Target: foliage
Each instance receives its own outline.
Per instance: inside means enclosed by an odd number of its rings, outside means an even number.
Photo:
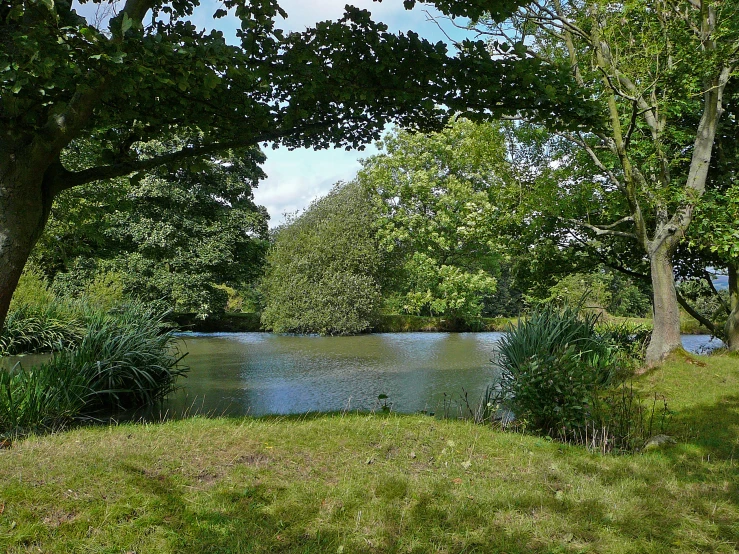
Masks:
[[[566,307],[560,310],[549,305],[531,312],[526,320],[521,321],[501,338],[497,363],[501,371],[500,392],[505,402],[521,421],[531,430],[559,438],[570,439],[583,431],[589,425],[590,411],[597,401],[597,396],[614,378],[615,372],[613,352],[598,334],[595,328],[598,316],[594,314],[581,314],[576,308]]]
[[[483,305],[482,300],[483,295],[494,292],[497,281],[480,269],[475,273],[466,272],[458,267],[446,264],[438,266],[432,258],[416,251],[404,266],[407,277],[406,286],[411,290],[406,293],[403,309],[406,313],[416,314],[427,313],[431,315],[446,315],[468,322],[480,317]]]
[[[19,307],[47,307],[54,301],[55,297],[54,293],[50,289],[48,283],[44,275],[36,266],[30,264],[25,269],[21,276],[10,306],[11,310]]]
[[[735,73],[736,41],[739,34],[739,12],[721,2],[680,3],[679,10],[668,4],[641,1],[629,2],[614,10],[612,4],[589,0],[577,3],[529,2],[505,23],[488,20],[483,12],[451,2],[443,2],[446,14],[475,13],[480,32],[488,36],[488,47],[498,56],[515,59],[529,55],[555,67],[566,61],[580,85],[588,88],[600,107],[606,127],[585,126],[579,132],[559,131],[554,143],[569,142],[569,154],[553,159],[550,168],[570,175],[550,194],[541,196],[543,206],[553,202],[565,208],[553,225],[567,242],[615,268],[644,275],[639,266],[648,258],[653,290],[655,327],[649,350],[650,364],[659,361],[679,346],[679,310],[674,288],[672,260],[693,218],[693,213],[707,187],[707,172]],[[589,195],[591,202],[580,202]]]
[[[36,268],[30,267],[22,275],[11,305],[11,310],[0,333],[0,356],[40,352],[49,352],[72,347],[79,343],[83,334],[83,325],[80,315],[69,302],[59,298],[48,286],[45,280]]]
[[[93,416],[102,412],[148,405],[161,400],[174,389],[176,379],[188,370],[179,364],[181,358],[172,329],[164,320],[166,314],[155,314],[151,309],[140,304],[130,304],[107,312],[91,306],[82,307],[86,327],[78,344],[70,345],[55,353],[49,361],[30,369],[20,368],[10,371],[0,371],[0,433],[23,433],[31,431],[55,429],[74,420]]]
[[[559,306],[581,304],[586,308],[598,311],[605,311],[612,315],[623,317],[644,317],[650,313],[651,305],[649,296],[635,283],[630,279],[613,271],[605,271],[600,268],[590,273],[577,273],[564,276],[554,285],[549,288],[549,296],[541,301],[545,302],[551,302]],[[540,301],[529,297],[529,301]]]
[[[265,158],[256,149],[212,158],[189,164],[164,166],[131,179],[118,179],[116,183],[95,183],[66,192],[57,198],[45,233],[34,251],[35,262],[53,279],[55,288],[69,294],[84,294],[88,299],[106,290],[95,291],[107,281],[110,297],[125,295],[148,301],[159,301],[178,312],[193,312],[202,316],[223,312],[227,306],[227,294],[219,285],[240,286],[256,279],[260,272],[266,248],[267,210],[254,204],[252,190],[263,175],[258,165]],[[183,140],[179,139],[166,143],[148,143],[146,149],[152,155],[174,151]],[[90,154],[76,153],[78,163]],[[114,292],[110,287],[123,289]]]
[[[316,201],[300,216],[290,221],[278,231],[274,244],[267,257],[267,265],[262,287],[265,306],[262,316],[263,325],[277,332],[319,333],[334,335],[353,334],[369,330],[376,321],[380,304],[379,272],[380,262],[373,230],[374,214],[366,194],[356,183],[340,184],[325,197]]]
[[[615,357],[620,376],[625,377],[632,370],[638,369],[643,364],[651,334],[651,326],[641,323],[625,321],[620,323],[602,323],[596,326],[596,330],[600,338],[611,347]]]
[[[403,308],[407,314],[442,315],[468,321],[480,317],[485,299],[494,294],[501,253],[497,243],[496,227],[504,216],[499,204],[506,193],[507,167],[503,138],[498,126],[493,124],[478,125],[458,117],[443,131],[427,135],[396,131],[386,136],[380,146],[385,152],[364,161],[357,179],[371,194],[378,213],[377,232],[380,248],[386,261],[387,276],[382,290],[404,297]]]
[[[194,11],[199,2],[189,0],[151,4],[143,0],[128,1],[111,17],[103,10],[85,19],[67,2],[9,0],[0,7],[0,150],[2,214],[21,214],[0,219],[0,235],[10,237],[0,245],[5,263],[0,274],[0,320],[4,320],[19,275],[43,228],[54,197],[65,190],[187,160],[194,160],[233,148],[249,148],[267,142],[294,147],[360,146],[379,136],[389,122],[416,128],[439,128],[453,110],[464,109],[468,103],[487,103],[486,114],[522,110],[550,122],[592,117],[593,110],[564,67],[551,69],[530,58],[515,64],[493,58],[481,42],[467,42],[458,56],[449,56],[444,42],[433,44],[414,33],[390,34],[386,25],[372,21],[369,12],[349,6],[342,20],[321,23],[300,33],[285,34],[277,25],[287,15],[276,0],[227,0],[212,13],[212,20],[235,16],[237,44],[228,44],[222,31],[203,28],[213,24]],[[81,169],[64,165],[64,150],[89,140],[103,145],[101,159]],[[148,156],[140,144],[167,140],[184,132],[193,134],[176,151]],[[529,77],[535,69],[547,77],[546,81]],[[518,4],[508,3],[505,14]]]

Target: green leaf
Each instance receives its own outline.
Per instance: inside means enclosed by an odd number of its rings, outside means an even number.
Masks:
[[[130,18],[127,13],[124,12],[121,25],[121,30],[122,34],[124,34],[132,27],[133,23],[133,22]]]

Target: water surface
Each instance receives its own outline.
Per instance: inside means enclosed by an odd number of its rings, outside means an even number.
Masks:
[[[122,418],[179,418],[198,413],[213,415],[253,415],[302,413],[311,411],[374,410],[382,406],[377,396],[386,394],[393,411],[410,413],[424,410],[441,414],[448,410],[454,413],[464,404],[462,397],[466,390],[470,404],[476,404],[488,386],[497,380],[498,374],[492,361],[502,332],[477,333],[392,333],[342,337],[296,336],[259,333],[184,334],[181,350],[189,352],[183,362],[191,368],[187,378],[179,380],[180,389],[161,407],[143,414],[126,415]],[[707,335],[687,335],[682,337],[686,350],[702,353],[723,344]],[[48,355],[0,358],[0,367],[12,367],[18,360],[27,368],[46,359]]]
[[[447,410],[458,410],[465,390],[471,405],[479,400],[488,386],[497,380],[498,374],[492,361],[502,332],[482,333],[391,333],[341,337],[297,336],[255,333],[192,334],[184,337],[184,349],[189,352],[184,362],[191,367],[190,375],[181,381],[182,389],[175,393],[164,407],[167,417],[181,417],[190,413],[204,413],[214,415],[254,415],[302,413],[312,411],[368,410],[379,409],[378,394],[388,395],[393,411],[410,413],[424,410],[440,414]],[[710,341],[710,335],[682,336],[685,348],[696,353],[721,345],[720,341]]]
[[[498,375],[491,361],[500,333],[394,333],[341,337],[295,336],[260,333],[238,333],[185,337],[184,349],[189,352],[184,362],[192,368],[188,377],[181,382],[183,386],[165,405],[174,417],[191,410],[213,414],[242,415],[286,414],[313,411],[370,410],[379,408],[378,395],[386,394],[394,412],[442,411],[445,399],[458,398],[466,389],[475,400]]]

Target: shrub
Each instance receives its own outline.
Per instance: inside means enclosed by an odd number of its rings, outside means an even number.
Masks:
[[[601,338],[595,330],[597,316],[593,314],[580,314],[577,309],[568,307],[559,310],[551,306],[544,306],[532,312],[528,319],[510,327],[500,342],[497,364],[501,369],[500,392],[504,401],[516,415],[519,422],[524,422],[533,431],[564,439],[576,436],[588,425],[592,406],[596,404],[598,394],[614,379],[615,371],[613,351]]]
[[[265,327],[276,332],[314,333],[336,335],[357,334],[368,330],[377,322],[381,300],[379,281],[380,261],[374,237],[372,209],[366,194],[356,183],[338,184],[327,196],[314,202],[306,212],[292,220],[277,233],[274,244],[267,257],[267,268],[261,287],[265,305],[261,320]]]
[[[58,428],[71,421],[118,409],[133,408],[160,401],[175,388],[176,379],[188,370],[179,364],[182,358],[176,346],[177,339],[164,319],[168,314],[155,314],[152,309],[140,304],[134,303],[106,312],[84,305],[79,306],[86,324],[86,329],[78,345],[56,352],[49,361],[27,371],[19,367],[11,371],[0,371],[0,433],[21,433]]]
[[[610,323],[598,325],[597,331],[603,341],[607,342],[611,347],[618,359],[618,365],[625,369],[630,369],[640,365],[644,361],[647,347],[650,339],[652,330],[651,327],[644,324],[625,321],[621,323]]]

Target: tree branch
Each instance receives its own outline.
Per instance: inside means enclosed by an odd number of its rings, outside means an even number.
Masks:
[[[679,292],[676,291],[677,302],[684,308],[689,315],[695,319],[702,325],[709,329],[711,334],[719,338],[723,339],[723,331],[706,317],[701,314],[688,303],[685,298],[681,296]]]
[[[613,224],[605,226],[598,226],[575,220],[569,220],[569,222],[576,226],[583,227],[592,231],[598,236],[606,235],[623,237],[637,240],[637,235],[634,233],[623,232],[614,230],[612,227],[624,221],[633,221],[633,217],[629,216]]]

